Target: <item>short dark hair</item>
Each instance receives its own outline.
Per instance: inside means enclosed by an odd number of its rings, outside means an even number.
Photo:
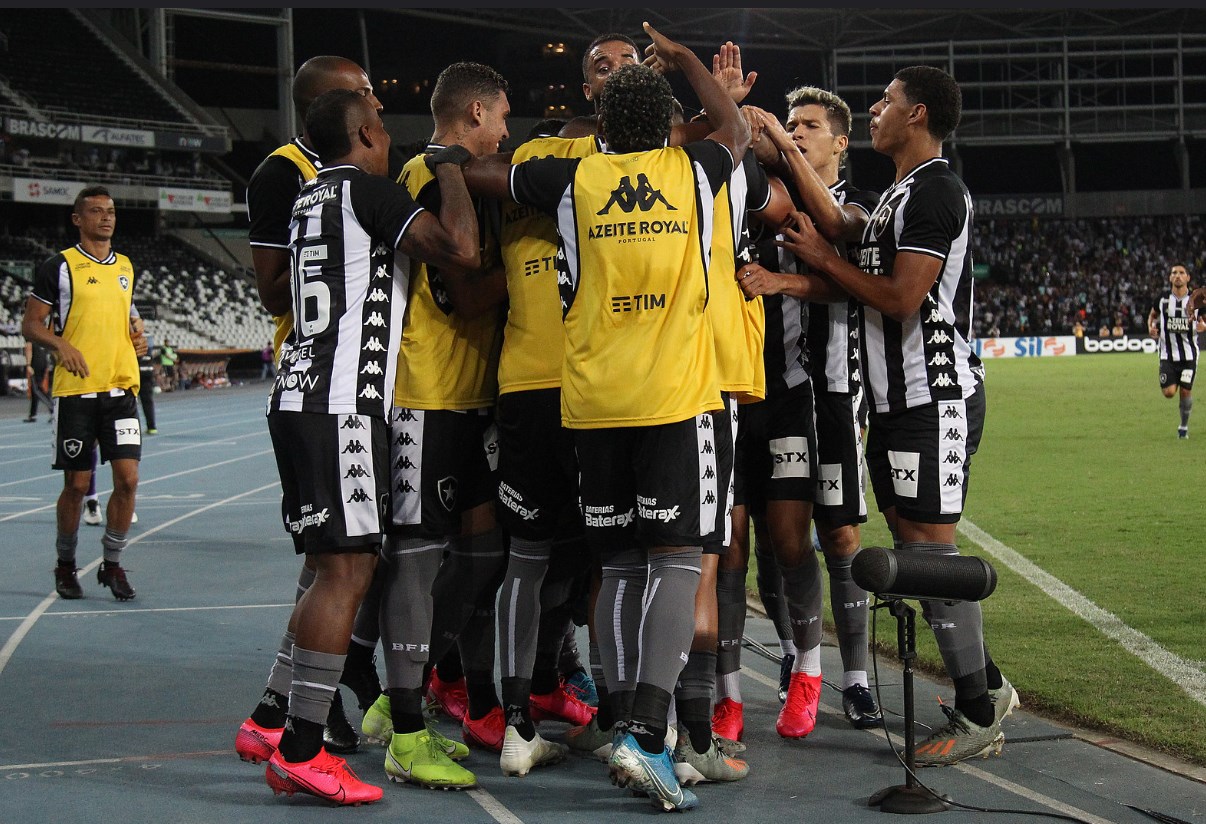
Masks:
[[[303,63],[296,72],[291,85],[291,93],[298,116],[304,120],[309,107],[320,94],[328,90],[328,86],[341,72],[348,71],[363,72],[362,68],[352,60],[334,55],[320,55],[311,58]]]
[[[841,135],[849,137],[852,125],[852,115],[848,104],[839,96],[831,91],[812,86],[801,86],[787,92],[786,99],[788,110],[809,105],[819,105],[826,113],[831,131],[835,137]],[[848,150],[844,150],[838,162],[844,163],[848,154]]]
[[[434,117],[441,119],[453,116],[475,99],[492,99],[509,92],[509,84],[501,74],[492,68],[480,63],[465,61],[449,65],[438,76],[431,96],[430,107]]]
[[[650,68],[637,64],[622,67],[612,74],[604,84],[599,103],[599,119],[602,133],[610,150],[619,153],[648,150],[662,147],[669,137],[673,110],[673,94],[668,81]]]
[[[636,53],[639,59],[641,55],[641,51],[633,39],[626,35],[614,32],[599,35],[592,40],[583,52],[582,63],[582,71],[584,80],[588,80],[589,62],[590,53],[597,46],[603,43],[610,42],[623,42],[631,46]]]
[[[94,185],[82,189],[77,195],[74,201],[72,211],[73,214],[82,214],[82,210],[85,200],[92,197],[109,197],[111,200],[111,195],[106,187],[98,185]]]
[[[323,93],[313,100],[306,114],[305,121],[305,128],[312,147],[322,160],[327,161],[346,156],[351,152],[352,145],[349,126],[349,115],[364,99],[359,93],[345,89],[334,89]]]
[[[562,118],[545,118],[533,125],[527,134],[526,139],[529,140],[546,137],[554,137],[558,135],[561,129],[565,126],[568,121]]]
[[[961,90],[954,78],[943,69],[927,66],[911,66],[898,71],[894,77],[901,82],[907,99],[912,103],[926,105],[928,128],[930,134],[939,140],[945,140],[959,124],[961,115]]]

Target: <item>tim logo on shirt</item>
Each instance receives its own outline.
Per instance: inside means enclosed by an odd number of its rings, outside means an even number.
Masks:
[[[637,186],[633,186],[630,176],[624,176],[617,187],[611,194],[609,201],[596,215],[607,215],[613,205],[617,206],[625,213],[632,213],[638,206],[641,212],[647,212],[660,202],[670,211],[678,211],[675,207],[668,202],[659,190],[653,188],[644,173],[637,174]]]

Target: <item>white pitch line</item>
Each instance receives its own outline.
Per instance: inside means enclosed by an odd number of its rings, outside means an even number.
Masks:
[[[139,488],[173,478],[206,470],[272,453],[273,449],[267,449],[233,458],[156,477],[151,479],[139,480]],[[34,514],[56,507],[56,502],[44,506],[7,515],[0,518],[0,523],[26,515]],[[280,483],[279,482],[262,487],[259,491],[269,488]],[[103,494],[111,494],[112,488],[104,490]],[[158,529],[147,532],[143,536],[151,534]]]
[[[957,764],[953,767],[972,776],[1033,802],[1083,820],[1092,824],[1113,824],[1109,820],[1104,819],[1033,790],[996,776],[981,769],[964,764]],[[743,675],[778,692],[779,682],[743,665],[740,671]],[[819,711],[829,715],[844,718],[844,712],[821,703],[818,707]],[[903,748],[903,737],[887,733],[890,742],[898,749]],[[886,734],[880,726],[864,731],[883,739]]]
[[[26,617],[0,649],[0,674],[2,674],[16,649],[37,621],[53,603],[59,600],[57,593],[51,593]],[[279,481],[274,482],[199,508],[158,525],[130,539],[126,547],[131,546],[160,531],[168,528],[182,521],[200,514],[232,501],[260,492],[278,485]],[[79,571],[86,575],[98,566],[102,559],[98,557]]]
[[[959,530],[983,548],[988,553],[1044,592],[1049,597],[1091,625],[1179,687],[1198,703],[1206,707],[1206,670],[1164,648],[1148,636],[1128,626],[1117,616],[1103,609],[1075,590],[964,518],[959,524]]]
[[[479,806],[499,824],[523,824],[522,820],[515,815],[492,795],[479,786],[466,792]]]
[[[52,618],[70,616],[85,616],[112,615],[135,616],[152,613],[179,612],[192,612],[226,610],[238,610],[295,607],[295,602],[274,604],[252,604],[194,607],[156,608],[139,609],[87,610],[67,611],[48,613],[45,617]],[[0,622],[5,621],[24,620],[25,616],[0,617]]]

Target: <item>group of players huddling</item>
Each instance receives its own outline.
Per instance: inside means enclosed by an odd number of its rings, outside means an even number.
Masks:
[[[282,520],[303,560],[296,603],[260,701],[235,738],[240,757],[264,763],[269,787],[357,805],[383,797],[335,755],[358,746],[337,701],[341,682],[357,693],[365,737],[385,744],[388,778],[446,790],[476,787],[465,744],[443,736],[424,710],[424,697],[460,719],[465,742],[498,752],[503,774],[521,776],[576,749],[606,761],[611,778],[667,810],[695,807],[691,784],[745,778],[739,663],[752,520],[762,594],[784,646],[779,735],[801,740],[814,730],[821,688],[822,575],[809,530],[813,521],[826,566],[842,664],[842,707],[855,728],[883,723],[866,677],[868,596],[850,577],[865,516],[862,431],[875,496],[901,552],[951,555],[986,410],[982,366],[970,346],[972,202],[941,153],[942,143],[960,121],[960,89],[945,71],[917,65],[897,72],[871,111],[871,144],[895,163],[896,179],[884,194],[855,190],[840,174],[852,124],[848,106],[832,92],[806,86],[787,93],[786,129],[775,114],[740,104],[754,83],[733,43],[722,45],[709,70],[692,52],[644,24],[652,44],[643,52],[624,34],[598,36],[583,55],[583,92],[596,109],[499,155],[509,111],[506,80],[478,62],[447,66],[432,91],[433,139],[394,176],[380,106],[361,67],[339,57],[315,57],[300,68],[292,84],[305,132],[261,163],[247,192],[254,260],[263,305],[278,318],[278,368],[266,414],[283,487]],[[956,694],[945,725],[916,747],[917,764],[942,765],[1002,751],[1001,722],[1019,700],[986,651],[978,603],[923,603]],[[557,665],[577,602],[590,625],[590,670]],[[681,71],[703,111],[684,124],[664,74]],[[573,723],[560,742],[541,737],[535,724],[549,718]],[[382,691],[372,653],[380,639],[386,676]],[[496,631],[502,696],[494,691]]]

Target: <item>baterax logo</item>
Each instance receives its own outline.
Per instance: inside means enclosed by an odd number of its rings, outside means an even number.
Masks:
[[[307,512],[310,505],[303,506],[303,514],[296,520],[288,521],[287,526],[290,533],[297,534],[310,527],[323,525],[329,518],[329,509],[325,508],[317,513],[313,512]]]
[[[627,512],[620,514],[614,514],[614,506],[584,506],[584,514],[586,526],[591,527],[626,527],[633,523],[635,516],[635,511],[631,507]]]
[[[524,506],[524,499],[522,494],[504,482],[500,482],[498,492],[499,500],[509,509],[518,515],[525,521],[534,521],[540,514],[540,508],[530,509]]]
[[[668,508],[659,508],[657,499],[642,496],[638,496],[638,515],[645,520],[667,523],[678,519],[680,507],[676,505]]]

